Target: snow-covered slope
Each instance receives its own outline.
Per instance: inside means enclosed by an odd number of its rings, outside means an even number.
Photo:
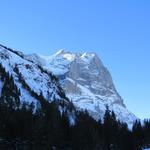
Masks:
[[[20,91],[21,94],[20,97],[21,102],[27,102],[31,103],[32,101],[37,107],[39,104],[39,100],[34,96],[30,92],[33,91],[32,93],[36,93],[38,95],[42,94],[47,101],[60,100],[61,100],[67,103],[68,99],[65,96],[65,94],[60,85],[56,77],[49,72],[48,72],[41,67],[40,60],[38,61],[33,56],[35,55],[32,55],[33,60],[27,59],[26,56],[19,52],[13,50],[1,45],[0,48],[0,63],[5,70],[12,76],[17,87]],[[1,94],[1,90],[3,86],[3,81],[0,80],[0,96]]]
[[[54,73],[57,77],[59,77],[61,84],[70,100],[72,100],[77,109],[84,110],[86,110],[85,109],[97,120],[103,117],[107,104],[112,111],[113,109],[116,114],[118,119],[122,121],[129,123],[127,124],[133,123],[134,120],[137,119],[126,107],[121,97],[116,90],[114,85],[110,74],[101,61],[98,56],[94,53],[73,53],[67,52],[63,50],[61,50],[55,54],[51,56],[41,56],[41,54],[37,60],[35,60],[35,58],[34,54],[32,60],[36,61],[36,62],[40,60],[40,64],[41,64],[43,68]],[[31,56],[30,54],[30,58],[31,60]]]

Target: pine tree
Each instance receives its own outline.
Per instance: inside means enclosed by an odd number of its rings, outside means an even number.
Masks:
[[[132,131],[134,142],[134,146],[137,150],[141,150],[142,148],[143,143],[144,141],[144,137],[142,129],[141,122],[138,120],[137,119],[133,125],[132,130]]]
[[[19,95],[20,97],[20,92],[14,82],[12,75],[10,77],[8,72],[6,75],[2,89],[1,96],[1,102],[5,103],[7,105],[12,108],[18,108],[20,104],[20,99]]]

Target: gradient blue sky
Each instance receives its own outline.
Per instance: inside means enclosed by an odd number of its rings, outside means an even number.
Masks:
[[[39,53],[49,55],[60,49],[64,49],[75,52],[80,51],[93,51],[98,53],[105,65],[111,73],[117,89],[124,100],[128,108],[134,113],[141,118],[150,118],[150,59],[150,0],[1,0],[0,6],[0,43],[12,48],[28,53]]]

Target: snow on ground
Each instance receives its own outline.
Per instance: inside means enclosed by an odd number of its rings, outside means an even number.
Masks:
[[[2,47],[0,47],[0,61],[7,72],[12,75],[18,88],[20,89],[21,93],[21,100],[23,101],[34,102],[34,104],[36,100],[30,95],[28,91],[23,88],[19,81],[17,73],[13,69],[17,66],[18,69],[24,79],[31,89],[38,94],[42,93],[45,98],[48,99],[56,98],[60,98],[58,95],[57,90],[58,92],[58,87],[54,80],[52,81],[51,77],[46,73],[41,70],[41,69],[37,66],[41,64],[45,64],[44,61],[46,60],[39,59],[39,56],[35,54],[23,56],[21,57],[13,52],[10,51]],[[2,84],[0,81],[0,89],[2,88]],[[1,95],[1,90],[0,93]]]

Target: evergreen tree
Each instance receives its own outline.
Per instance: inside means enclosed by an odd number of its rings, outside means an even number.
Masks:
[[[5,78],[4,81],[4,82],[1,93],[1,102],[2,102],[9,106],[10,107],[14,108],[18,108],[20,104],[20,99],[19,95],[20,97],[20,92],[14,82],[13,77],[8,74],[10,73],[7,73]]]
[[[133,137],[134,141],[133,139],[135,149],[137,150],[141,150],[142,148],[143,143],[144,145],[144,139],[143,130],[141,124],[142,123],[138,120],[137,119],[133,125],[132,130]]]

